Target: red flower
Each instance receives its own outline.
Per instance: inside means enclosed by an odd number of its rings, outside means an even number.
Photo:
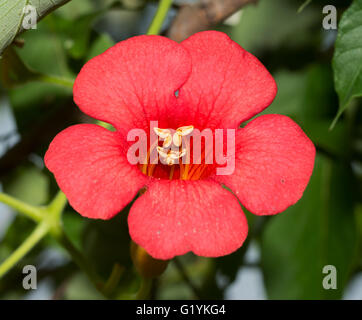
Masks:
[[[87,63],[78,75],[74,87],[74,100],[83,112],[97,119],[110,123],[116,128],[116,132],[111,132],[97,125],[89,124],[75,125],[58,134],[51,144],[45,156],[46,166],[53,172],[60,187],[76,211],[89,218],[110,219],[129,203],[144,185],[148,190],[136,200],[130,211],[128,220],[130,234],[133,240],[157,259],[167,259],[192,251],[197,255],[215,257],[229,254],[241,246],[247,235],[248,226],[238,200],[249,210],[258,215],[271,215],[281,212],[300,199],[312,173],[316,148],[296,123],[287,117],[279,115],[266,115],[258,117],[243,128],[239,128],[240,124],[265,109],[274,99],[277,89],[273,78],[259,61],[224,34],[219,32],[209,31],[196,34],[180,44],[161,36],[139,36],[121,42]],[[233,174],[221,176],[215,174],[215,165],[203,164],[186,166],[181,163],[172,166],[162,164],[131,165],[127,159],[127,151],[130,145],[127,141],[127,133],[134,128],[150,129],[150,121],[158,121],[160,128],[178,128],[187,124],[199,129],[236,128],[235,170]],[[221,183],[230,188],[238,198],[222,187]]]

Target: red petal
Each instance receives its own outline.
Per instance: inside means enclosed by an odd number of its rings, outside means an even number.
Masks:
[[[146,129],[149,125],[149,120],[157,120],[161,121],[169,116],[171,111],[176,109],[176,102],[175,91],[185,82],[191,71],[191,60],[187,51],[179,44],[167,38],[158,36],[137,36],[117,44],[105,52],[86,63],[76,79],[74,87],[74,100],[83,112],[95,118],[112,124],[123,134],[128,133],[129,129],[134,128]]]
[[[117,133],[111,132],[99,126],[90,124],[83,124],[69,127],[57,135],[50,145],[45,157],[45,164],[54,175],[59,186],[66,195],[72,207],[82,215],[90,218],[109,219],[123,209],[134,197],[139,189],[145,184],[146,178],[137,168],[131,166],[121,151],[120,137]]]
[[[131,209],[128,219],[130,235],[134,241],[147,250],[149,254],[158,259],[170,259],[177,255],[182,255],[189,251],[201,256],[215,257],[229,254],[239,248],[243,243],[247,235],[248,228],[246,219],[236,198],[232,194],[215,182],[203,180],[199,181],[161,180],[151,184],[148,191],[135,202]]]
[[[192,124],[197,123],[201,127],[215,128],[236,127],[242,122],[250,118],[271,104],[276,94],[277,89],[275,81],[259,60],[249,53],[223,33],[214,31],[199,32],[181,43],[190,52],[192,59],[192,74],[180,91],[180,102],[184,111]]]
[[[244,128],[237,131],[236,142],[236,149],[235,170],[234,174],[227,176],[216,176],[217,181],[222,182],[234,192],[246,208],[257,215],[269,215],[281,212],[291,205],[295,204],[301,197],[308,183],[313,170],[315,155],[315,148],[313,144],[298,125],[288,117],[280,115],[263,115],[252,121]]]

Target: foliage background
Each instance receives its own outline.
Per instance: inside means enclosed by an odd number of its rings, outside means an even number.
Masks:
[[[150,298],[157,299],[227,298],[320,299],[362,298],[362,184],[362,152],[361,99],[351,99],[362,94],[362,0],[355,0],[353,6],[342,16],[353,1],[331,1],[313,0],[299,13],[303,0],[260,0],[257,4],[247,6],[242,10],[242,14],[217,25],[215,29],[223,31],[262,61],[278,82],[279,91],[274,103],[263,113],[278,113],[288,115],[300,125],[318,148],[314,173],[302,199],[283,213],[273,217],[257,217],[247,213],[251,232],[245,245],[232,255],[215,259],[202,258],[190,254],[180,257],[176,263],[171,262],[164,274],[152,282]],[[2,83],[0,89],[0,175],[1,187],[4,192],[33,205],[48,204],[58,190],[52,175],[45,169],[42,158],[50,142],[57,132],[73,123],[93,121],[79,112],[72,101],[72,92],[66,80],[74,78],[86,61],[123,39],[146,32],[157,7],[157,1],[133,0],[73,0],[46,16],[38,25],[37,29],[22,33],[18,44],[24,41],[23,48],[13,45],[6,50],[1,60]],[[104,299],[65,251],[52,237],[48,236],[0,280],[0,299],[46,298],[53,299]],[[84,254],[102,278],[107,279],[115,265],[121,270],[113,298],[130,298],[139,288],[141,279],[135,270],[130,257],[128,228],[126,222],[128,207],[111,221],[94,221],[83,218],[67,206],[63,215],[64,230],[78,249]],[[0,264],[26,239],[34,228],[34,223],[0,203]],[[39,289],[28,293],[22,286],[22,267],[27,264],[37,265]],[[327,31],[322,28],[322,7],[328,4],[336,5],[340,29]],[[338,273],[338,290],[323,290],[323,265],[335,265]],[[179,9],[178,5],[183,1],[175,1],[161,30],[166,32]],[[331,131],[330,127],[339,109],[344,111]]]

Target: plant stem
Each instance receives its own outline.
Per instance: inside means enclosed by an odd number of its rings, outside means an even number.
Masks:
[[[45,75],[42,74],[38,76],[37,79],[42,82],[54,84],[59,85],[63,87],[72,89],[73,88],[74,80],[72,79],[63,78],[55,76]]]
[[[148,30],[147,35],[156,35],[160,33],[163,23],[172,4],[172,0],[161,0],[159,6],[152,22]]]
[[[312,1],[313,0],[306,0],[299,8],[297,11],[298,14],[302,12]]]
[[[51,203],[47,207],[37,208],[29,205],[0,192],[0,201],[8,205],[32,219],[39,224],[38,225],[28,238],[21,244],[19,248],[8,257],[0,266],[0,278],[8,271],[34,247],[48,232],[65,248],[74,261],[80,268],[86,274],[97,289],[104,293],[102,282],[81,252],[77,249],[64,233],[61,222],[61,215],[67,202],[67,198],[62,191],[59,191]]]
[[[36,222],[40,222],[42,220],[43,216],[41,212],[38,208],[32,206],[12,197],[1,192],[0,193],[0,202],[1,202],[7,205],[26,216],[30,218]]]
[[[53,216],[52,218],[56,221],[60,221],[61,217],[61,215],[67,203],[67,199],[65,195],[62,191],[59,191],[55,197],[49,205],[48,204],[47,211]]]
[[[106,283],[104,284],[103,291],[107,296],[111,296],[116,288],[122,275],[124,271],[124,268],[122,267],[117,263],[114,264],[116,265],[114,265],[111,273]]]
[[[0,278],[8,271],[14,266],[44,237],[48,232],[50,228],[46,222],[41,222],[24,242],[0,265]]]
[[[149,297],[152,285],[152,279],[148,278],[142,278],[140,288],[136,295],[135,299],[138,300],[142,300],[149,299]]]

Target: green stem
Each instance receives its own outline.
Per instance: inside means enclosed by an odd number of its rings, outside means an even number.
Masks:
[[[49,212],[54,220],[55,221],[60,221],[61,217],[61,215],[67,203],[67,199],[65,195],[62,191],[59,191],[55,197],[52,201],[47,208],[47,212]]]
[[[152,285],[152,279],[146,278],[142,278],[140,288],[136,295],[135,299],[138,300],[144,300],[149,299],[151,289]]]
[[[86,274],[93,283],[97,289],[104,293],[103,286],[101,281],[86,259],[82,254],[72,243],[64,233],[61,222],[61,215],[67,202],[67,199],[63,192],[59,191],[51,203],[47,207],[41,208],[36,208],[29,205],[0,192],[0,201],[8,205],[32,219],[38,223],[38,225],[28,238],[23,242],[17,250],[0,265],[0,278],[8,271],[34,247],[48,232],[65,248],[74,261]]]
[[[72,89],[73,88],[74,80],[72,79],[63,78],[55,76],[45,75],[42,74],[37,77],[37,78],[39,81],[47,83],[59,85],[64,87]]]
[[[297,11],[298,14],[302,12],[312,1],[313,0],[306,0],[299,8]]]
[[[14,266],[33,248],[48,232],[50,227],[46,222],[41,222],[24,242],[0,265],[0,278],[6,273]]]
[[[164,21],[170,8],[172,4],[172,0],[161,0],[155,16],[148,30],[147,34],[150,35],[155,35],[159,34]]]
[[[42,220],[43,216],[40,210],[41,209],[36,208],[10,196],[0,192],[0,202],[1,202],[9,206],[19,212],[30,218],[36,222],[40,222]]]
[[[111,296],[116,288],[124,271],[124,269],[125,268],[121,267],[117,262],[113,267],[111,274],[108,279],[106,283],[104,284],[103,291],[107,296]]]

